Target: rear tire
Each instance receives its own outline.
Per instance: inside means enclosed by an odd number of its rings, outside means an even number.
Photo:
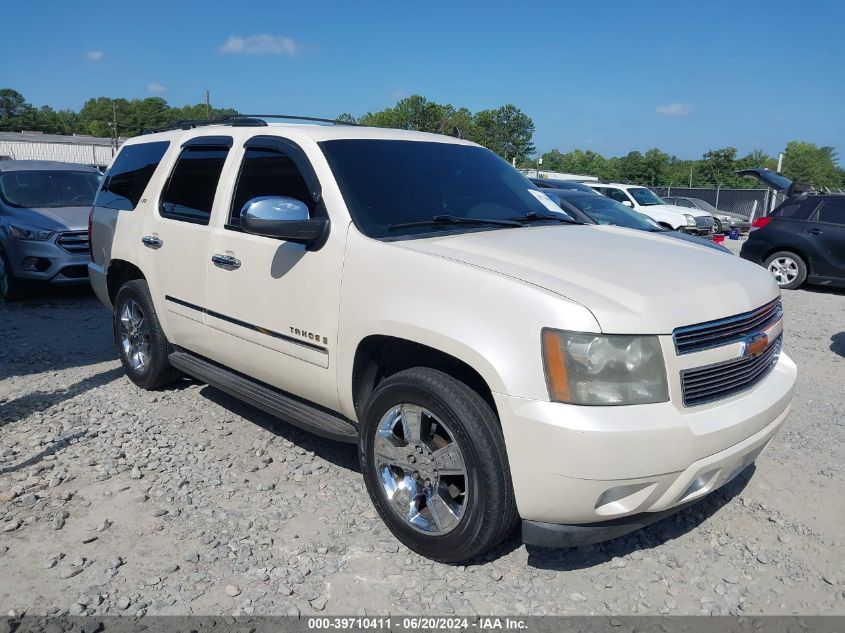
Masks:
[[[157,317],[147,283],[142,278],[126,282],[118,292],[114,302],[114,334],[121,361],[128,376],[132,382],[143,389],[152,390],[174,382],[182,376],[181,372],[170,366],[168,356],[173,350],[162,329]]]
[[[797,289],[805,282],[808,273],[806,264],[802,257],[790,251],[780,251],[771,255],[765,260],[764,265],[769,271],[775,279],[781,289]]]
[[[366,405],[359,439],[359,459],[368,493],[382,519],[397,539],[422,556],[445,563],[454,563],[471,560],[500,542],[514,530],[518,518],[503,435],[493,410],[479,394],[455,378],[434,369],[418,367],[400,372],[388,378],[377,387]]]
[[[0,247],[0,298],[6,302],[11,302],[16,301],[23,297],[28,287],[26,283],[15,276],[4,250]]]

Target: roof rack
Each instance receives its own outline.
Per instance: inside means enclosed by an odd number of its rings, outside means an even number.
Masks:
[[[336,125],[342,125],[357,126],[357,123],[324,118],[281,114],[240,114],[236,115],[229,115],[212,119],[180,120],[163,127],[145,130],[145,134],[181,129],[188,130],[207,125],[230,125],[234,127],[260,127],[267,126],[265,119],[284,119],[288,120],[330,123]]]

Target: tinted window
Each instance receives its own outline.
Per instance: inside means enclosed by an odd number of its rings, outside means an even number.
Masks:
[[[219,179],[229,148],[197,145],[184,148],[179,157],[162,194],[160,212],[163,217],[203,224],[208,224]]]
[[[446,215],[471,219],[506,219],[523,216],[530,212],[547,215],[551,210],[537,198],[546,199],[525,177],[491,151],[480,147],[452,143],[350,139],[346,140],[325,141],[320,144],[336,178],[356,226],[367,235],[374,237],[386,237],[443,231],[459,231],[502,228],[494,225],[471,224],[405,227],[390,227],[395,224],[430,221],[436,215]]]
[[[623,190],[608,188],[603,189],[603,193],[610,198],[617,201],[622,202],[630,202],[629,198]]]
[[[822,222],[845,225],[845,198],[841,199],[831,200],[824,201],[818,212],[818,221]]]
[[[790,202],[784,204],[772,211],[771,216],[799,220],[807,220],[818,205],[818,200],[807,200],[799,202]]]
[[[106,174],[102,187],[97,195],[95,202],[96,206],[122,210],[133,210],[137,205],[148,183],[169,145],[167,141],[143,143],[124,146]]]
[[[676,198],[671,200],[670,198],[669,203],[688,208],[692,208],[695,206],[691,201],[681,198]]]
[[[240,226],[240,211],[250,199],[261,196],[280,196],[294,198],[303,202],[313,211],[313,199],[299,170],[291,159],[278,150],[261,148],[251,148],[246,151],[240,170],[227,226],[231,228]]]
[[[15,207],[52,207],[91,206],[101,177],[96,173],[59,170],[32,171],[15,171],[3,173],[0,177],[0,196],[6,204]]]

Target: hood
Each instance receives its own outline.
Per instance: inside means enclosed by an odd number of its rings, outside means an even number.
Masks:
[[[91,210],[90,206],[80,207],[54,207],[18,208],[7,208],[6,217],[11,224],[17,222],[50,230],[55,232],[87,230],[89,214]]]
[[[776,283],[766,269],[736,257],[728,257],[710,248],[679,239],[668,239],[660,234],[634,230],[608,225],[555,225],[485,231],[395,242],[398,246],[472,265],[524,281],[574,301],[591,311],[604,332],[624,334],[670,334],[675,327],[695,324],[752,310],[776,298],[779,293]]]
[[[720,252],[732,255],[733,253],[726,247],[716,243],[709,239],[677,231],[670,231],[667,230],[657,233],[661,236],[680,240],[716,250]]]
[[[645,212],[651,209],[654,210],[659,210],[663,212],[669,212],[696,217],[710,216],[711,214],[705,211],[695,208],[691,208],[668,204],[661,204],[657,205],[642,205],[640,208]]]

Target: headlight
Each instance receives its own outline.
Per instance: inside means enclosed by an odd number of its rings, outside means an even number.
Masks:
[[[686,214],[683,215],[685,216],[687,225],[691,226],[695,226],[696,225],[696,221],[694,216]]]
[[[543,358],[547,383],[551,400],[583,405],[624,405],[654,403],[668,401],[668,388],[665,368],[658,336],[601,335],[545,329],[542,333]]]
[[[35,241],[41,241],[49,239],[53,234],[53,232],[48,230],[32,226],[24,225],[10,225],[10,229],[13,236],[17,239]]]

